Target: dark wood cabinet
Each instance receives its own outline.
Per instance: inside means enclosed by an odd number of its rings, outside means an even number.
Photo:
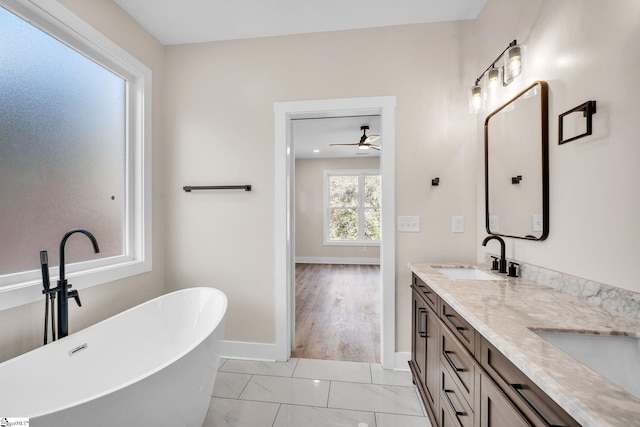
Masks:
[[[421,380],[424,382],[426,378],[427,342],[427,310],[426,303],[419,296],[416,290],[413,291],[412,323],[414,326],[414,330],[412,336],[412,361]]]
[[[487,375],[481,375],[480,384],[480,427],[518,427],[531,426],[518,410],[500,390]]]
[[[441,386],[440,393],[440,413],[441,417],[440,422],[443,423],[444,419],[451,419],[452,425],[456,425],[464,427],[474,427],[474,412],[469,403],[465,397],[465,392],[461,391],[445,363],[440,363],[440,382]]]
[[[413,274],[412,279],[412,357],[409,363],[414,380],[434,427],[454,426],[460,427],[579,426],[574,420],[482,336],[449,304],[441,299],[429,285]]]
[[[551,399],[500,352],[486,340],[482,340],[480,362],[482,367],[494,381],[497,387],[501,389],[502,393],[509,398],[522,414],[530,421],[531,425],[543,427],[552,426],[579,426],[579,424]]]
[[[439,358],[439,339],[440,323],[434,308],[437,308],[436,296],[425,283],[414,277],[414,284],[412,292],[412,355],[410,366],[416,385],[424,402],[428,409],[431,422],[435,424],[436,410],[438,405],[439,395],[438,370],[440,365]]]

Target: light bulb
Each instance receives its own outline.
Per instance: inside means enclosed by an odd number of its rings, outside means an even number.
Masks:
[[[504,79],[506,84],[508,84],[525,73],[525,59],[526,47],[523,45],[514,45],[507,50],[505,57],[504,71],[505,75]]]
[[[490,89],[494,89],[500,83],[499,80],[500,70],[496,68],[492,68],[488,70],[487,76],[488,82],[488,86]]]
[[[476,114],[484,111],[484,99],[482,91],[482,86],[476,84],[476,85],[472,86],[471,89],[469,99],[469,113]]]
[[[499,95],[502,84],[502,73],[500,68],[491,67],[487,72],[486,78],[487,94],[487,98],[491,101],[495,101]]]
[[[360,145],[357,147],[361,150],[368,150],[369,148],[369,146],[367,145]]]

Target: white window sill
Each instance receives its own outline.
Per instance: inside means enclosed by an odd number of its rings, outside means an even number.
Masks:
[[[151,261],[130,260],[115,264],[110,264],[80,271],[75,272],[71,271],[66,274],[66,278],[73,287],[79,290],[108,283],[110,282],[150,271],[152,267]],[[32,279],[7,285],[0,287],[0,310],[4,310],[19,306],[44,300],[42,279]],[[51,275],[51,287],[55,287],[58,277]],[[78,265],[85,264],[80,262]],[[55,269],[57,274],[57,266]]]

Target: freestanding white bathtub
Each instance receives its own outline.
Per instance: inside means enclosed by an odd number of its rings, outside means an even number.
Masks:
[[[217,369],[219,365],[218,344],[223,337],[227,298],[221,291],[211,288],[192,288],[174,292],[149,301],[76,333],[0,364],[0,417],[29,417],[31,427],[202,426],[210,402]]]

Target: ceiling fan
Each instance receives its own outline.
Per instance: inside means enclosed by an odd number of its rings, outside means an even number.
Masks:
[[[367,136],[365,131],[369,130],[369,125],[364,125],[359,128],[363,131],[363,134],[358,142],[349,144],[330,144],[330,146],[357,146],[359,149],[366,150],[370,148],[380,151],[380,145],[376,145],[371,143],[380,139],[380,135],[373,135]]]

